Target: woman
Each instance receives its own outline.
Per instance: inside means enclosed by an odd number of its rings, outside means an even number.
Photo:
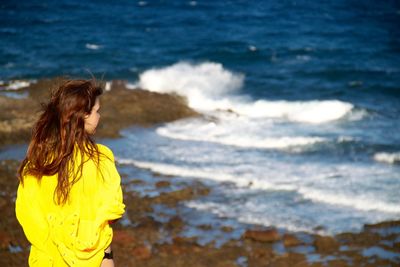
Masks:
[[[18,190],[16,202],[16,214],[27,238],[32,243],[29,259],[29,265],[42,267],[49,266],[114,266],[110,246],[112,239],[112,230],[109,224],[121,217],[124,211],[120,178],[115,166],[113,154],[106,146],[95,144],[91,137],[95,133],[100,117],[99,110],[100,106],[99,97],[102,93],[102,89],[93,82],[85,80],[70,80],[61,85],[45,106],[33,130],[32,137],[26,156],[21,165],[18,172],[20,183]]]

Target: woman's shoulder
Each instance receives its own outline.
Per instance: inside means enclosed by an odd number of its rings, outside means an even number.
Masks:
[[[108,147],[105,145],[101,144],[97,144],[97,147],[100,153],[101,154],[102,154],[111,159],[114,160],[114,156],[112,150]]]

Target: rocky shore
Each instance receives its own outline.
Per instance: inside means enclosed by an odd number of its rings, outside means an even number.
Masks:
[[[96,138],[113,137],[118,137],[120,129],[133,125],[148,126],[160,123],[168,122],[187,117],[200,115],[186,105],[186,100],[178,95],[162,94],[139,89],[133,90],[126,89],[126,81],[116,80],[109,83],[106,87],[107,89],[101,97],[101,122],[97,130]],[[31,129],[41,110],[41,104],[47,101],[51,91],[57,88],[64,78],[58,77],[51,79],[44,79],[7,93],[15,97],[10,97],[0,92],[0,147],[9,144],[25,143],[29,141]]]
[[[251,266],[400,266],[400,220],[364,226],[363,230],[357,233],[343,233],[333,236],[326,236],[308,233],[292,233],[279,228],[279,225],[269,227],[249,225],[232,226],[226,218],[219,218],[217,223],[195,223],[190,218],[201,214],[188,213],[183,202],[212,195],[212,189],[196,180],[182,180],[159,176],[151,180],[125,173],[123,164],[118,164],[123,183],[124,199],[128,209],[125,216],[114,225],[114,239],[113,244],[116,266],[141,266],[145,267],[172,266],[210,267]],[[127,90],[124,81],[112,81],[111,90],[106,92],[102,98],[102,123],[97,134],[98,138],[107,137],[117,137],[120,129],[134,125],[148,126],[199,114],[187,107],[184,99],[178,96],[152,93],[144,90]],[[0,266],[27,266],[27,259],[29,252],[29,245],[15,217],[14,211],[17,183],[15,175],[19,162],[13,159],[5,159],[0,162],[0,210],[2,215],[0,227]],[[15,93],[23,95],[22,99],[0,96],[0,149],[6,145],[26,143],[29,138],[29,133],[40,107],[39,102],[44,101],[48,90],[58,79],[40,81]]]

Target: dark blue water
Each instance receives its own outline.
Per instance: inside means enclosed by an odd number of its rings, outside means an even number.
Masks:
[[[134,80],[140,72],[151,67],[170,65],[180,60],[191,60],[195,62],[210,61],[222,63],[228,69],[246,73],[246,90],[258,97],[267,97],[303,99],[315,98],[315,93],[321,98],[339,97],[353,99],[361,96],[371,101],[376,96],[383,101],[384,95],[399,98],[400,66],[400,5],[398,1],[319,1],[214,1],[119,1],[115,4],[108,1],[2,1],[0,13],[0,79],[48,77],[63,74],[85,77],[87,68],[97,76],[105,75],[106,79],[121,78]],[[85,44],[95,44],[101,47],[97,50],[87,49]]]
[[[120,1],[46,1],[2,1],[0,5],[0,80],[6,82],[18,79],[36,79],[64,75],[89,78],[91,73],[104,80],[127,79],[132,83],[158,81],[163,85],[157,91],[178,87],[186,94],[187,83],[197,85],[195,94],[187,94],[189,101],[198,99],[197,93],[202,92],[202,101],[193,107],[202,107],[220,122],[215,125],[207,121],[190,121],[137,132],[126,131],[126,138],[109,144],[121,155],[136,167],[172,175],[233,182],[240,190],[218,188],[220,198],[212,198],[203,203],[191,203],[192,207],[252,223],[277,224],[287,222],[287,229],[308,229],[321,225],[334,232],[359,229],[363,223],[399,218],[400,160],[400,3],[396,1]],[[158,72],[146,79],[140,75],[153,68],[172,73],[172,83],[166,73]],[[195,67],[213,70],[213,63],[223,67],[223,71],[216,71],[208,76]],[[228,108],[240,114],[238,118],[216,112],[212,110]],[[234,90],[231,81],[244,77],[239,90]],[[213,85],[220,94],[216,97],[209,87],[200,84]],[[177,62],[187,62],[189,67],[184,71]],[[233,95],[246,96],[247,100],[236,101]],[[331,105],[323,100],[337,100],[336,107]],[[233,75],[234,79],[224,77],[224,70]],[[243,189],[245,183],[251,183],[256,187]],[[125,150],[129,143],[134,154]],[[147,150],[154,142],[160,146]],[[237,209],[229,210],[232,202]],[[340,113],[350,105],[350,109]]]

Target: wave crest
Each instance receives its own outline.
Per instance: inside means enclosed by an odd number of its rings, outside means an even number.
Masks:
[[[374,160],[379,162],[393,164],[400,164],[400,152],[395,153],[391,153],[379,152],[381,153],[376,153],[373,158],[374,158]]]
[[[321,101],[317,100],[311,101],[275,101],[259,100],[255,101],[249,100],[249,97],[244,95],[238,96],[232,96],[243,87],[245,75],[240,73],[235,73],[225,69],[221,63],[207,62],[198,64],[194,64],[186,62],[178,62],[176,64],[162,68],[156,68],[148,70],[140,74],[137,84],[129,85],[130,89],[139,87],[152,91],[164,93],[176,93],[185,96],[188,100],[189,106],[201,112],[212,112],[218,110],[228,110],[240,115],[252,118],[278,118],[285,119],[296,122],[311,123],[323,123],[328,122],[342,118],[350,112],[353,108],[352,104],[337,100],[331,100]]]

